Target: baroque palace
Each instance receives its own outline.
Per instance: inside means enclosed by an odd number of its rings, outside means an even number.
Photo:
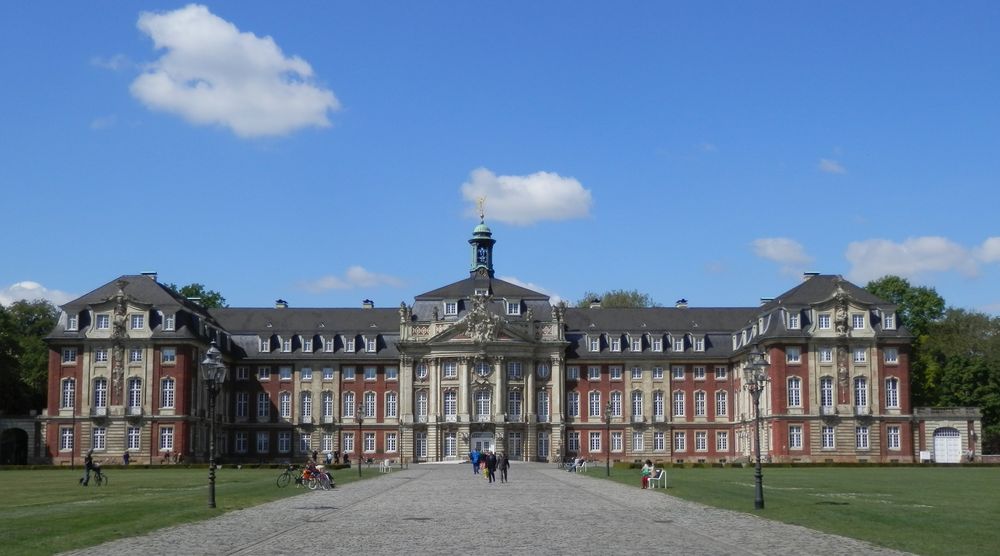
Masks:
[[[752,350],[764,353],[769,380],[760,399],[762,460],[777,462],[957,462],[967,450],[975,450],[981,422],[974,410],[911,409],[909,391],[910,334],[899,325],[893,306],[835,275],[807,274],[801,284],[778,297],[744,308],[692,308],[682,299],[673,307],[639,308],[575,308],[551,304],[548,296],[494,277],[492,232],[482,221],[469,240],[472,264],[467,278],[415,297],[412,304],[383,310],[367,300],[358,308],[293,308],[280,299],[273,308],[205,308],[158,283],[155,273],[123,276],[63,306],[59,324],[47,338],[50,349],[48,407],[41,419],[41,457],[56,464],[78,463],[89,449],[100,459],[114,461],[127,451],[136,463],[208,459],[209,399],[198,367],[213,341],[221,351],[228,371],[217,400],[217,449],[225,463],[298,461],[315,451],[336,451],[358,458],[422,461],[462,460],[471,448],[501,450],[524,461],[553,461],[574,456],[601,460],[724,463],[749,461],[753,452],[755,407],[743,383],[743,369]]]

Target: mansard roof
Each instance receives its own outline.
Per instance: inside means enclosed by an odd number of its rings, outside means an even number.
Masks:
[[[839,288],[853,301],[868,305],[893,306],[875,295],[837,275],[816,275],[808,278],[800,284],[784,293],[762,306],[759,310],[763,313],[782,306],[808,306],[828,301],[835,296]]]
[[[497,278],[479,277],[470,277],[437,289],[415,296],[415,301],[426,301],[450,299],[459,299],[471,297],[477,289],[487,289],[496,298],[511,298],[549,301],[549,296]]]
[[[568,330],[586,333],[598,332],[618,332],[643,333],[652,332],[695,333],[722,332],[730,333],[742,326],[758,312],[758,308],[690,308],[655,307],[651,308],[567,308],[565,320]]]
[[[222,327],[233,334],[304,334],[339,334],[352,333],[363,334],[369,332],[382,333],[399,333],[399,309],[382,308],[217,308],[209,311]]]
[[[68,313],[77,312],[89,306],[105,302],[114,297],[119,289],[119,283],[124,283],[123,291],[127,296],[140,303],[162,308],[184,308],[198,314],[205,314],[205,309],[196,303],[185,298],[157,281],[155,277],[147,275],[123,275],[76,299],[65,304],[60,307]]]

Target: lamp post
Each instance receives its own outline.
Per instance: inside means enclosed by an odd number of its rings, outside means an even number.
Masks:
[[[355,418],[358,426],[358,437],[356,441],[357,451],[358,477],[361,478],[362,474],[362,449],[361,451],[362,434],[361,430],[364,418],[363,414],[364,406],[360,401],[357,405]]]
[[[221,353],[213,340],[201,364],[202,377],[206,384],[208,391],[210,432],[209,437],[209,497],[208,504],[209,508],[216,508],[215,491],[215,400],[219,390],[225,379],[227,369],[223,363]]]
[[[612,404],[609,399],[605,409],[605,418],[607,438],[606,467],[606,476],[610,478],[610,465],[611,443],[611,418]]]
[[[760,440],[761,415],[760,410],[760,397],[770,379],[767,372],[768,364],[763,354],[756,347],[749,353],[743,369],[744,387],[751,395],[755,410],[755,456],[756,460],[755,471],[755,498],[754,505],[755,509],[764,509]]]

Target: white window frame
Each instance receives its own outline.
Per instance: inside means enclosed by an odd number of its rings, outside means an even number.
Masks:
[[[657,352],[663,352],[663,338],[653,338],[651,342],[651,347],[652,351]]]
[[[165,347],[161,349],[161,363],[165,365],[172,365],[176,364],[176,348],[172,347]]]
[[[445,301],[443,304],[443,308],[444,316],[458,316],[458,301]]]
[[[836,449],[836,440],[835,427],[833,426],[823,425],[821,431],[821,448],[826,450]]]
[[[898,348],[892,347],[883,348],[883,359],[885,364],[890,365],[897,365],[899,360],[898,352]]]
[[[722,453],[729,451],[729,438],[728,431],[716,431],[716,451]]]
[[[686,452],[686,431],[675,431],[673,436],[674,446],[674,452]]]
[[[313,378],[313,372],[311,367],[304,367],[300,369],[300,380],[302,381],[311,382]]]
[[[519,301],[506,301],[506,314],[509,316],[517,316],[521,315],[521,305]]]
[[[176,327],[176,315],[173,313],[164,315],[163,327],[164,331],[174,331]]]
[[[653,380],[662,380],[664,377],[664,367],[657,366],[652,368],[652,376]]]
[[[705,352],[705,341],[704,337],[694,337],[693,348],[695,352]]]
[[[728,415],[728,393],[724,390],[717,390],[715,397],[715,417],[723,417]]]
[[[588,381],[596,381],[600,380],[601,370],[601,366],[588,366]]]
[[[589,443],[588,448],[591,453],[600,452],[602,449],[601,445],[602,443],[601,432],[595,431],[590,431],[589,438]]]
[[[661,431],[654,431],[653,436],[653,450],[657,452],[661,452],[665,451],[666,447],[665,440],[666,436],[665,432]]]
[[[892,377],[888,377],[885,382],[885,400],[886,408],[895,409],[899,409],[899,379]]]
[[[867,348],[863,347],[855,347],[852,351],[852,358],[854,363],[867,363]]]
[[[271,377],[271,371],[269,366],[261,366],[257,368],[257,377],[258,381],[269,381]]]
[[[96,315],[95,322],[95,328],[98,330],[106,330],[110,329],[110,314],[106,313],[101,313]]]
[[[817,319],[817,325],[818,329],[823,330],[827,330],[831,329],[832,325],[832,317],[830,313],[819,313]]]
[[[94,348],[94,358],[95,364],[105,364],[109,362],[109,352],[107,348]]]
[[[886,429],[886,444],[888,450],[900,450],[901,446],[901,427],[897,425],[889,425]]]
[[[856,449],[861,450],[866,450],[870,449],[870,430],[868,426],[862,426],[856,426]]]
[[[796,330],[800,329],[800,315],[796,312],[788,312],[788,330]]]
[[[513,380],[520,380],[522,377],[522,363],[519,361],[508,361],[507,366],[507,378]]]
[[[279,366],[278,371],[279,377],[279,381],[291,381],[293,377],[293,368],[290,366]]]
[[[62,349],[62,364],[67,365],[72,365],[76,364],[78,355],[78,349],[75,347],[66,347]]]
[[[802,407],[802,379],[797,376],[790,376],[787,380],[787,402],[789,407],[800,408]]]
[[[715,380],[728,380],[728,366],[721,366],[717,365],[714,369],[714,375]]]
[[[701,365],[697,365],[693,367],[692,374],[694,380],[700,380],[702,381],[706,379],[707,375],[707,370],[705,366]]]
[[[77,331],[79,327],[79,319],[78,315],[74,314],[75,315],[67,315],[67,320],[66,331]]]
[[[699,390],[694,392],[694,417],[705,417],[707,414],[707,396],[705,391]]]
[[[672,415],[675,417],[686,417],[686,403],[684,390],[677,390],[672,393]]]
[[[819,363],[833,363],[833,348],[828,346],[824,346],[819,348]]]
[[[866,328],[865,324],[866,320],[864,313],[851,313],[851,324],[853,330],[862,330]]]
[[[671,365],[671,376],[672,380],[684,380],[685,370],[685,365]]]
[[[567,380],[580,380],[580,367],[575,365],[567,367],[566,376]]]
[[[786,358],[786,363],[789,364],[796,365],[801,364],[802,360],[802,351],[800,346],[786,346],[785,350]]]
[[[457,361],[453,360],[446,360],[443,365],[443,369],[442,374],[443,378],[448,379],[452,379],[457,378],[458,374],[458,365]]]
[[[708,450],[707,437],[707,431],[695,431],[695,452],[705,452]]]
[[[896,330],[896,317],[895,313],[886,313],[883,319],[883,329],[888,330]]]
[[[160,397],[160,408],[172,409],[175,407],[176,387],[176,382],[174,378],[170,377],[165,377],[161,380]]]
[[[803,450],[803,426],[799,424],[793,424],[788,426],[788,446],[790,450]]]
[[[131,330],[141,330],[145,328],[145,315],[136,313],[130,315],[129,321]]]
[[[174,448],[174,426],[166,425],[159,428],[159,450],[162,452],[171,452]]]
[[[127,450],[141,450],[141,427],[133,426],[127,426],[126,436]]]
[[[616,336],[609,338],[609,350],[612,352],[622,352],[621,338]]]
[[[615,381],[619,381],[623,380],[623,366],[613,365],[609,367],[609,379]]]

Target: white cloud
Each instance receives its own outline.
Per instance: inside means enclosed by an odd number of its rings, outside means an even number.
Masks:
[[[551,292],[545,288],[530,282],[525,282],[513,276],[498,276],[499,279],[549,296],[551,305],[555,305],[563,301],[562,296]]]
[[[40,299],[44,299],[56,305],[59,305],[75,299],[77,295],[57,290],[51,290],[36,282],[32,281],[22,281],[0,290],[0,305],[8,306],[19,300],[32,301]]]
[[[759,257],[782,264],[781,273],[792,275],[799,275],[804,271],[806,266],[813,261],[813,257],[809,256],[802,245],[796,241],[788,238],[760,238],[752,242],[754,253]]]
[[[822,158],[819,163],[818,168],[822,172],[834,174],[846,174],[846,169],[838,161]]]
[[[974,250],[975,256],[981,261],[985,263],[1000,262],[1000,237],[991,237],[986,239],[982,245]]]
[[[469,180],[461,186],[463,197],[472,203],[469,214],[476,214],[476,202],[481,197],[486,197],[486,213],[489,220],[505,222],[516,225],[530,225],[543,220],[566,220],[588,216],[592,200],[591,192],[585,188],[575,179],[548,172],[538,172],[524,176],[498,176],[486,168],[480,168],[471,172]]]
[[[956,271],[970,277],[979,274],[978,263],[972,251],[944,237],[927,236],[907,239],[901,243],[880,239],[875,239],[853,242],[848,245],[845,255],[852,266],[848,274],[851,281],[866,282],[889,274],[909,278],[928,272]],[[981,251],[990,256],[997,254],[991,251],[996,244],[988,239]]]
[[[358,265],[354,265],[348,268],[342,276],[329,275],[301,284],[302,289],[314,293],[318,293],[333,289],[344,289],[367,288],[381,286],[401,287],[404,283],[401,279],[388,275],[373,273]]]
[[[314,85],[312,67],[300,57],[286,57],[271,37],[259,37],[252,33],[242,32],[233,24],[214,15],[204,6],[192,4],[174,11],[158,13],[142,12],[137,23],[138,28],[152,38],[156,49],[164,49],[165,53],[131,84],[131,93],[150,108],[177,114],[193,124],[226,126],[240,137],[283,135],[307,126],[328,127],[327,111],[339,109],[339,103],[332,92]]]

